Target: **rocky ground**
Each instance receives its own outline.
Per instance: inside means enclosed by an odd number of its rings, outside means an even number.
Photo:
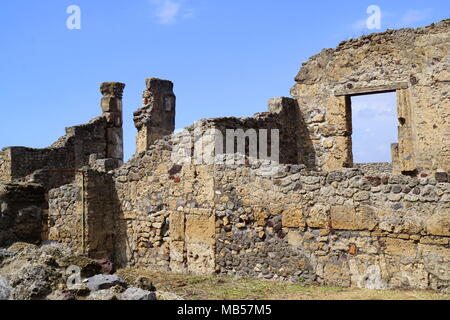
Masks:
[[[0,300],[141,300],[176,299],[176,295],[156,291],[150,279],[143,276],[134,278],[132,282],[128,282],[116,274],[112,265],[109,261],[93,260],[77,254],[57,243],[49,243],[39,246],[23,243],[16,243],[8,248],[0,248]]]

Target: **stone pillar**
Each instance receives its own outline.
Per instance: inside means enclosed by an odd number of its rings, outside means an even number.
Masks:
[[[106,82],[101,84],[100,90],[103,96],[101,100],[101,106],[103,114],[107,121],[107,129],[106,135],[107,139],[106,154],[106,158],[110,158],[115,160],[118,166],[123,165],[123,139],[122,116],[122,97],[125,84],[117,82]]]
[[[173,89],[173,84],[171,81],[154,78],[148,78],[146,81],[146,89],[143,93],[143,104],[141,108],[134,113],[134,119],[135,125],[138,130],[136,141],[137,148],[137,153],[145,152],[157,140],[164,136],[172,134],[175,129],[175,110],[176,98]]]

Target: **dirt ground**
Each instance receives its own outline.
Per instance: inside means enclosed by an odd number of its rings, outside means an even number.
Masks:
[[[370,290],[354,288],[345,288],[310,286],[299,283],[289,283],[248,278],[219,276],[195,276],[156,272],[150,272],[128,268],[117,271],[129,283],[139,276],[145,276],[150,278],[157,290],[174,293],[188,300],[450,300],[450,295],[428,290]]]

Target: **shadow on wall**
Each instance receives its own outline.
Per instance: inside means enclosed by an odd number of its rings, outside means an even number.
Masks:
[[[298,164],[304,164],[308,169],[317,170],[317,158],[315,150],[312,141],[311,136],[304,118],[298,107],[294,111],[296,121],[294,121],[296,125],[295,130],[298,134],[297,146],[298,154]]]

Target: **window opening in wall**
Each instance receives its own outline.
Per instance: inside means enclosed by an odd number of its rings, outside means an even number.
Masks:
[[[386,92],[388,93],[367,94],[363,95],[351,96],[352,128],[352,141],[353,163],[357,164],[368,163],[392,163],[391,145],[398,142],[398,128],[397,109],[396,92]]]

